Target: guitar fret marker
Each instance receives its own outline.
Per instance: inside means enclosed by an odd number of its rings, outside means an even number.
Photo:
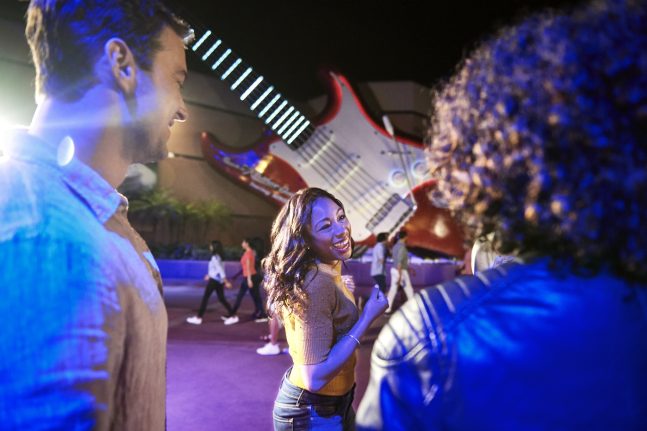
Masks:
[[[248,68],[236,81],[230,88],[231,90],[235,90],[246,77],[251,73],[252,69],[253,68],[249,67]]]
[[[302,114],[301,116],[291,127],[286,133],[284,137],[283,136],[284,140],[287,140],[290,136],[293,131],[301,124],[301,122],[305,120],[305,118]]]
[[[227,49],[223,55],[213,64],[211,69],[214,70],[230,55],[231,51],[231,49]]]
[[[251,105],[251,109],[252,111],[256,109],[261,102],[269,95],[274,88],[273,85],[266,89],[266,90],[261,96],[261,97],[257,100]],[[262,116],[262,115],[263,114],[259,115]]]
[[[221,80],[223,80],[227,78],[231,73],[232,71],[236,69],[236,67],[243,61],[239,58],[233,63],[221,77]]]
[[[289,140],[287,143],[288,145],[292,143],[301,133],[310,123],[309,121],[306,121],[298,130]]]
[[[242,101],[246,99],[249,95],[260,83],[263,79],[262,75],[254,81],[254,83],[241,95],[240,100]],[[252,110],[254,109],[253,107]]]
[[[293,110],[294,112],[294,107],[290,107],[275,123],[272,127],[275,131],[279,126],[279,125],[283,123],[283,122],[289,115]]]
[[[280,135],[284,134],[283,133],[293,122],[299,115],[300,113],[297,111],[295,111],[293,115],[288,119],[278,131],[277,133]]]
[[[269,124],[277,115],[287,104],[288,102],[284,100],[281,104],[266,120],[266,124]]]
[[[203,56],[202,59],[204,61],[208,60],[207,59],[215,50],[221,43],[221,42],[220,38],[219,40],[215,42]]]
[[[197,50],[211,34],[212,33],[211,30],[208,30],[194,45],[192,49],[194,52],[197,51]]]
[[[280,97],[280,94],[278,94],[271,100],[269,104],[265,106],[265,108],[258,114],[259,118],[261,118],[276,102]]]

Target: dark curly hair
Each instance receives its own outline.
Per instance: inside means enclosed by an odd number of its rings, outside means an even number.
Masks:
[[[103,45],[112,37],[122,38],[132,50],[138,65],[145,70],[151,70],[153,53],[160,49],[159,36],[166,24],[188,43],[193,38],[193,32],[185,22],[176,16],[159,0],[31,0],[27,13],[27,24],[25,32],[31,51],[36,71],[36,97],[46,94],[74,101],[95,83],[94,66],[102,51]]]
[[[433,198],[436,203],[457,211],[471,238],[495,232],[495,249],[504,254],[532,253],[566,262],[578,272],[593,273],[604,266],[627,280],[647,282],[647,224],[640,221],[647,213],[647,22],[646,2],[638,0],[612,0],[594,2],[567,15],[547,13],[531,17],[482,44],[460,65],[457,73],[435,94],[427,150],[430,167],[439,182]]]
[[[268,293],[268,304],[274,304],[274,311],[280,316],[280,310],[284,308],[294,313],[300,313],[307,301],[307,297],[304,287],[307,273],[316,268],[316,256],[309,247],[310,241],[309,227],[311,222],[312,206],[315,201],[320,198],[326,198],[336,203],[340,208],[344,209],[342,202],[325,190],[318,188],[307,188],[296,192],[283,206],[273,223],[271,233],[271,250],[262,262],[265,275],[264,282],[265,289]],[[267,308],[272,312],[272,306]]]

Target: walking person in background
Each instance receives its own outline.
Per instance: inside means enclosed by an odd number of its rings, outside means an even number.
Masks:
[[[262,302],[260,291],[260,285],[262,281],[262,276],[256,271],[256,258],[257,254],[251,245],[252,243],[251,239],[245,238],[241,245],[244,251],[240,260],[243,279],[232,311],[232,315],[225,320],[225,325],[231,325],[239,322],[239,318],[237,312],[246,293],[250,291],[254,303],[255,309],[252,318],[259,322],[267,321],[267,317]]]
[[[352,405],[355,385],[354,373],[356,353],[361,337],[375,319],[383,313],[387,306],[386,298],[376,287],[359,315],[354,298],[341,279],[341,263],[350,258],[352,253],[351,225],[346,217],[342,203],[328,192],[317,188],[308,188],[295,193],[282,208],[273,224],[271,236],[272,242],[270,253],[263,261],[266,287],[271,308],[284,322],[289,349],[293,364],[284,375],[275,403],[273,413],[275,430],[306,430],[311,429],[354,430],[354,413]]]
[[[394,303],[396,295],[400,286],[404,289],[407,299],[411,299],[414,294],[409,274],[409,259],[408,250],[405,244],[407,233],[403,230],[398,233],[396,242],[392,249],[393,263],[391,270],[391,282],[388,294],[388,301],[389,307],[386,312],[389,313],[393,311]]]
[[[386,278],[385,273],[386,263],[386,259],[388,255],[387,245],[388,234],[384,232],[377,234],[377,242],[372,251],[371,271],[371,275],[382,292],[382,293],[386,294]]]
[[[205,277],[207,283],[199,310],[197,315],[189,317],[185,320],[189,323],[196,325],[200,325],[204,314],[208,305],[209,298],[215,290],[219,301],[225,308],[228,313],[224,316],[224,320],[234,315],[233,309],[225,297],[224,292],[224,287],[231,287],[231,283],[227,280],[222,260],[223,250],[222,245],[220,241],[214,240],[210,245],[210,250],[212,255],[208,267],[208,273]]]

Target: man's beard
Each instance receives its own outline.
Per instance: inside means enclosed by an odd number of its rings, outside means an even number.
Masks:
[[[123,152],[124,159],[129,160],[133,163],[141,163],[143,164],[156,162],[167,157],[168,151],[165,143],[160,141],[161,138],[154,139],[152,135],[149,131],[149,127],[144,120],[139,120],[128,127],[125,136],[126,141],[123,146]]]

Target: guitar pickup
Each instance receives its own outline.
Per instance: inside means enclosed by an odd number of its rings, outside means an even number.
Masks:
[[[398,194],[394,194],[389,197],[387,201],[369,221],[365,227],[373,233],[386,232],[390,234],[398,230],[413,214],[417,206],[409,194],[405,199]]]

